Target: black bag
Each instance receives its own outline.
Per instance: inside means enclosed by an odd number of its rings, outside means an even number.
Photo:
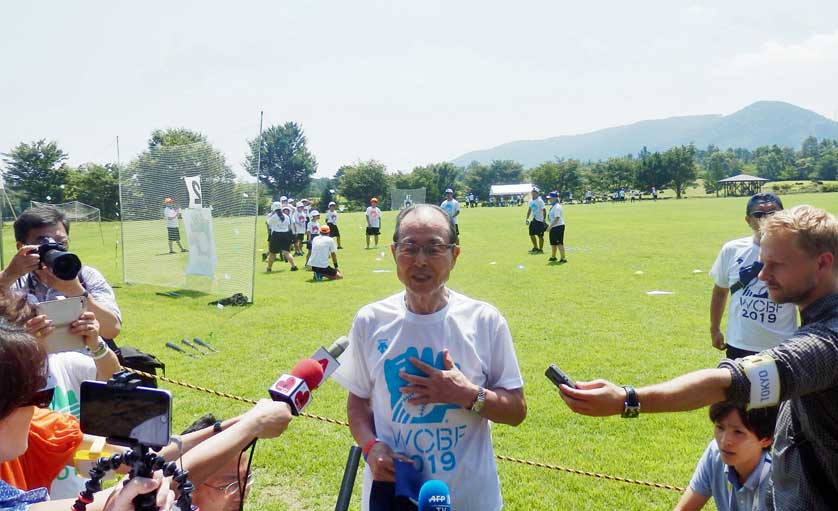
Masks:
[[[118,358],[121,365],[127,369],[134,369],[152,374],[157,374],[157,369],[161,369],[165,376],[165,364],[153,355],[141,351],[133,347],[127,346],[122,346],[118,354]],[[136,375],[141,381],[141,386],[153,388],[157,388],[157,383],[156,379],[140,375]]]
[[[229,297],[214,301],[210,302],[209,301],[209,305],[216,305],[220,304],[224,306],[245,306],[249,304],[249,301],[247,296],[240,293],[236,293]]]

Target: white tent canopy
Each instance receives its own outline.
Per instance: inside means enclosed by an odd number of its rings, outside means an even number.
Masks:
[[[529,183],[523,183],[519,184],[491,185],[489,196],[510,196],[525,195],[531,192],[533,185]]]

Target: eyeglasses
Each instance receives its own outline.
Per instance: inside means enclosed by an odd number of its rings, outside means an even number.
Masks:
[[[202,483],[206,486],[216,490],[223,493],[228,496],[231,496],[239,493],[239,483],[236,479],[231,482],[226,484],[216,486],[206,483]],[[246,489],[250,487],[253,482],[255,478],[253,472],[250,472],[245,482],[244,487]]]
[[[25,401],[18,406],[20,407],[35,406],[41,408],[47,408],[52,402],[54,394],[54,386],[49,388],[38,391]]]
[[[452,243],[448,244],[438,244],[434,243],[430,244],[420,244],[409,242],[399,242],[393,244],[398,254],[410,257],[415,257],[421,252],[427,257],[434,258],[443,256],[448,251],[453,249],[456,245]]]
[[[750,213],[750,216],[757,219],[762,219],[769,216],[774,214],[778,211],[775,210],[771,210],[773,211],[755,211]]]

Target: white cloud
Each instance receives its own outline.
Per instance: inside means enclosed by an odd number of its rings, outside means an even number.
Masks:
[[[799,43],[784,44],[776,41],[764,42],[759,51],[743,53],[733,57],[726,65],[727,70],[737,72],[779,67],[792,68],[806,67],[838,62],[838,31],[825,34],[816,34]]]

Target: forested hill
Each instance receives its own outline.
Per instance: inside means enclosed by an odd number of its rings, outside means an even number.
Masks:
[[[729,115],[701,115],[642,121],[628,125],[604,129],[580,135],[562,136],[539,140],[514,141],[493,148],[469,152],[453,160],[456,165],[465,166],[475,160],[484,164],[497,160],[513,160],[527,167],[532,167],[556,157],[595,161],[630,154],[636,154],[645,146],[650,151],[664,151],[674,146],[693,144],[700,149],[712,144],[722,149],[731,148],[755,149],[760,146],[777,144],[782,147],[799,147],[802,141],[811,135],[819,139],[838,139],[838,123],[816,113],[785,102],[760,101]]]

